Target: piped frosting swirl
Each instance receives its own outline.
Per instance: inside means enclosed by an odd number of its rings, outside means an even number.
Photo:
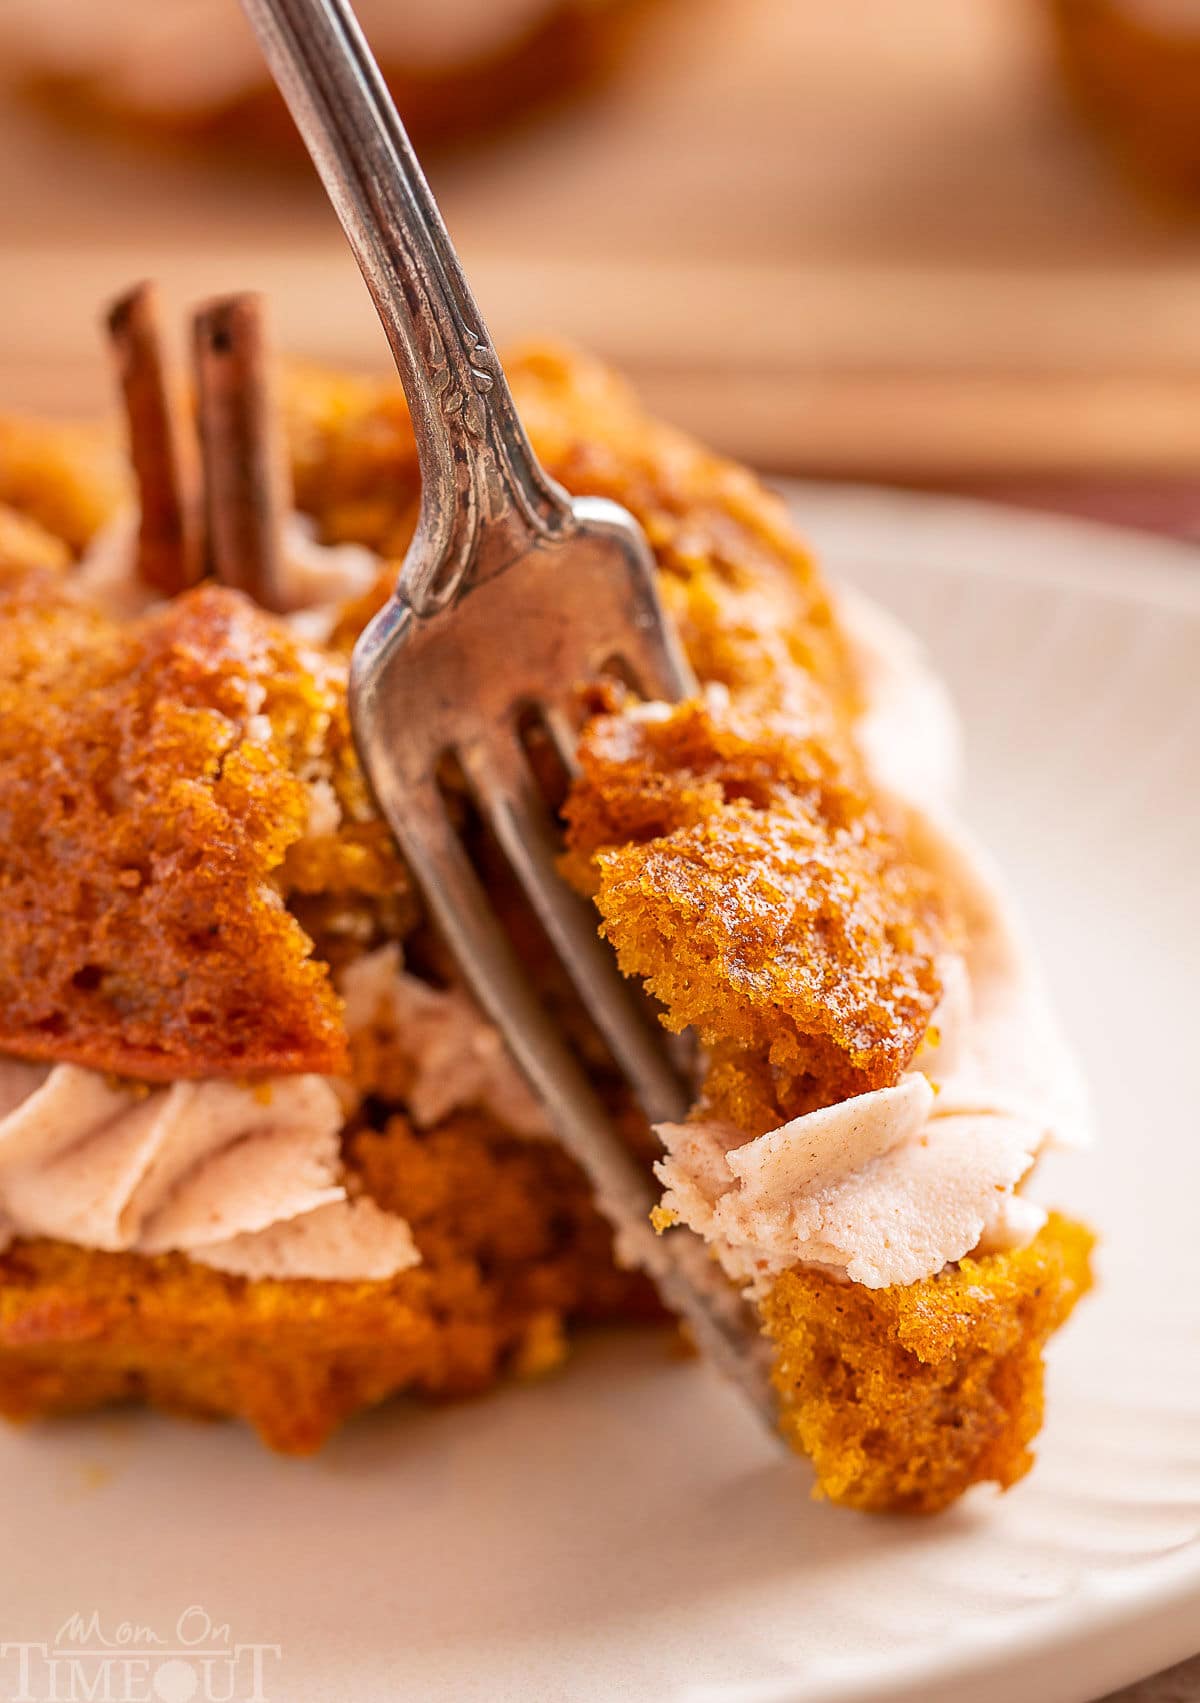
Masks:
[[[341,1176],[339,1139],[344,1109],[331,1083],[316,1075],[285,1076],[251,1086],[214,1079],[153,1088],[109,1082],[97,1073],[71,1065],[48,1066],[0,1058],[0,1215],[9,1235],[44,1236],[97,1248],[148,1253],[183,1252],[198,1262],[249,1275],[385,1278],[419,1262],[408,1224],[363,1199],[351,1200]]]

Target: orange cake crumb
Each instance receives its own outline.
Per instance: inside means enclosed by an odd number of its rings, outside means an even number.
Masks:
[[[708,1111],[729,1118],[734,1095],[741,1121],[754,1082],[765,1127],[821,1105],[894,1082],[923,1038],[940,990],[933,959],[941,936],[938,904],[930,882],[911,864],[866,794],[849,753],[800,724],[738,712],[711,696],[653,717],[603,715],[587,725],[580,752],[581,775],[567,808],[575,870],[586,878],[586,858],[596,870],[596,902],[625,973],[640,976],[665,1007],[671,1028],[695,1027],[704,1043],[720,1046],[720,1071],[709,1086]]]
[[[0,585],[11,583],[32,570],[63,570],[71,561],[70,552],[64,541],[20,509],[0,503]]]
[[[320,754],[332,713],[333,691],[322,664],[304,655],[281,627],[236,593],[210,587],[196,591],[124,627],[79,606],[46,577],[32,576],[0,595],[0,1047],[26,1057],[66,1060],[145,1079],[284,1070],[338,1070],[345,1060],[345,1037],[327,968],[311,958],[311,942],[282,904],[275,877],[287,849],[305,831],[310,799],[299,770]]]
[[[818,1495],[866,1511],[936,1512],[954,1500],[970,1485],[987,1479],[1007,1489],[1032,1466],[1031,1442],[1043,1423],[1043,1347],[1090,1286],[1089,1255],[1095,1238],[1082,1226],[1054,1214],[1028,1247],[971,1260],[912,1285],[870,1291],[814,1270],[792,1269],[777,1280],[761,1307],[768,1333],[777,1346],[775,1381],[784,1402],[784,1430],[815,1465]]]
[[[610,497],[632,512],[644,529],[661,571],[660,590],[698,676],[761,704],[787,708],[824,721],[852,709],[857,689],[845,639],[836,621],[824,579],[797,534],[782,501],[745,468],[705,448],[683,432],[647,414],[629,385],[606,367],[571,350],[537,344],[519,353],[513,364],[514,391],[535,448],[552,472],[572,493]]]
[[[0,416],[0,503],[30,518],[77,556],[127,497],[130,479],[117,432],[109,428]]]

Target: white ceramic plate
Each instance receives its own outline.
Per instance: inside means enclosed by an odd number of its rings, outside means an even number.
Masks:
[[[1055,1192],[1103,1229],[1102,1284],[1052,1350],[1049,1421],[1034,1474],[1004,1499],[981,1489],[948,1515],[920,1522],[863,1518],[811,1503],[803,1463],[780,1458],[703,1367],[671,1360],[652,1337],[592,1342],[559,1379],[447,1412],[400,1409],[355,1425],[313,1463],[272,1459],[236,1427],[201,1428],[137,1414],[0,1435],[0,1506],[3,1510],[0,1697],[69,1698],[69,1664],[50,1691],[42,1645],[61,1637],[76,1659],[127,1624],[129,1644],[154,1651],[144,1666],[106,1654],[110,1702],[251,1696],[254,1651],[242,1649],[232,1691],[224,1644],[258,1645],[263,1703],[539,1703],[539,1699],[643,1703],[943,1703],[1079,1703],[1200,1649],[1200,1285],[1195,1281],[1200,1152],[1194,1094],[1200,930],[1200,559],[1182,546],[970,504],[798,487],[795,506],[832,568],[905,616],[948,677],[967,723],[970,816],[1005,862],[1042,942],[1051,979],[1092,1078],[1103,1145],[1054,1174]],[[23,1695],[13,1642],[34,1645]]]

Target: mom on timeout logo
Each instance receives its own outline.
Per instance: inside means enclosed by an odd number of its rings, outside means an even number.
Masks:
[[[49,1642],[0,1638],[0,1703],[273,1703],[272,1678],[283,1655],[278,1644],[237,1641],[229,1624],[216,1622],[203,1608],[192,1604],[167,1630],[127,1621],[106,1627],[99,1612],[70,1614]]]

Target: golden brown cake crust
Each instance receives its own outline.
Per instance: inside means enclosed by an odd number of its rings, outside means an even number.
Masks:
[[[834,735],[776,717],[747,715],[712,697],[648,719],[605,715],[588,724],[580,752],[581,775],[568,804],[571,846],[580,881],[595,869],[597,904],[624,971],[642,978],[664,1005],[671,1028],[695,1027],[706,1045],[720,1045],[721,1072],[709,1089],[707,1115],[731,1118],[750,1134],[827,1103],[894,1083],[920,1043],[940,992],[933,961],[941,939],[939,907],[930,882],[910,863],[868,796],[853,757]],[[750,1085],[770,1082],[770,1097],[746,1124]]]
[[[599,363],[564,348],[540,345],[519,350],[505,361],[515,397],[539,459],[573,494],[612,497],[636,516],[651,543],[660,571],[660,588],[699,678],[728,686],[739,699],[828,723],[831,717],[846,724],[857,700],[854,669],[822,578],[794,531],[782,502],[751,474],[644,411],[628,385]],[[398,386],[294,368],[287,390],[287,417],[299,506],[314,516],[327,540],[359,539],[392,560],[402,555],[413,533],[419,486],[414,439]],[[348,645],[394,583],[395,567],[389,566],[374,594],[351,611],[340,636]]]
[[[56,579],[32,574],[0,595],[0,1048],[21,1056],[74,1062],[148,1080],[233,1073],[340,1069],[345,1061],[345,1034],[327,968],[311,958],[311,942],[283,906],[275,878],[287,849],[305,830],[310,798],[298,771],[322,747],[337,693],[322,664],[304,656],[285,631],[236,593],[205,587],[138,621],[120,626],[73,602]]]

